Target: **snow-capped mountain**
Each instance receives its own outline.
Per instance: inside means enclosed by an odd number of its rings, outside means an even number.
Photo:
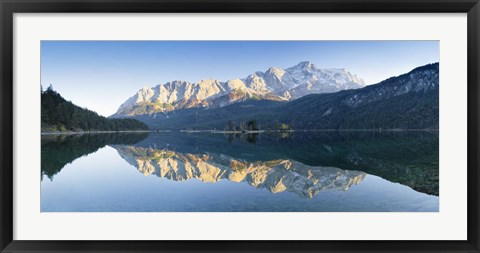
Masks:
[[[218,80],[203,80],[193,83],[182,81],[174,81],[158,85],[152,88],[144,87],[122,104],[113,116],[118,117],[166,112],[178,109],[197,107],[222,107],[233,103],[250,99],[258,99],[280,101],[290,101],[309,94],[330,93],[342,90],[362,88],[365,84],[362,79],[344,69],[320,69],[310,62],[306,61],[285,69],[273,67],[264,72],[259,71],[242,79],[235,79],[222,82]]]

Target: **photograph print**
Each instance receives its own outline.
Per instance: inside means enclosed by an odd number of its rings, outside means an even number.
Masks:
[[[439,212],[439,41],[41,41],[41,212]]]

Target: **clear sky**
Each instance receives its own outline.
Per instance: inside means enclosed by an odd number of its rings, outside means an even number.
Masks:
[[[224,41],[41,41],[41,83],[45,89],[50,84],[65,98],[80,106],[85,107],[105,116],[109,116],[117,110],[118,106],[144,86],[150,87],[173,80],[181,80],[193,82],[205,79],[218,79],[222,81],[244,77],[257,71],[264,71],[271,67],[287,68],[307,59],[320,68],[345,68],[352,73],[364,79],[367,84],[377,83],[387,78],[405,73],[419,66],[439,61],[439,41],[433,41]]]

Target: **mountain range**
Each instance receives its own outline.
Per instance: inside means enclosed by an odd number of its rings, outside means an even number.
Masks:
[[[434,63],[416,68],[405,74],[387,79],[377,84],[365,86],[363,81],[345,70],[333,69],[321,70],[309,62],[303,62],[285,70],[271,68],[265,72],[256,73],[244,79],[222,83],[217,81],[202,82],[193,84],[183,82],[160,85],[152,89],[144,89],[126,101],[112,117],[135,118],[147,124],[152,129],[225,129],[227,125],[243,126],[247,121],[254,121],[263,129],[275,129],[279,123],[295,129],[438,129],[439,107],[439,63]],[[228,88],[231,83],[237,83],[239,88]],[[168,87],[168,92],[163,91]],[[184,94],[189,94],[188,99]]]
[[[214,80],[203,80],[192,83],[178,80],[161,84],[151,88],[145,87],[124,102],[112,117],[136,116],[146,114],[163,113],[179,109],[194,108],[210,108],[221,107],[250,99],[278,101],[291,101],[309,94],[329,93],[349,89],[361,88],[366,85],[363,80],[345,69],[319,69],[312,62],[304,61],[292,67],[284,69],[273,66],[264,72],[258,71],[242,79],[235,79],[226,81]]]

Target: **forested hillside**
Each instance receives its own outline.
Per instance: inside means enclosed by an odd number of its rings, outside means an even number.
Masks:
[[[138,130],[148,130],[148,126],[138,120],[132,119],[111,119],[101,116],[94,112],[77,106],[71,102],[66,100],[58,93],[50,87],[45,91],[42,90],[41,97],[41,128],[42,132],[69,131],[115,131]]]

